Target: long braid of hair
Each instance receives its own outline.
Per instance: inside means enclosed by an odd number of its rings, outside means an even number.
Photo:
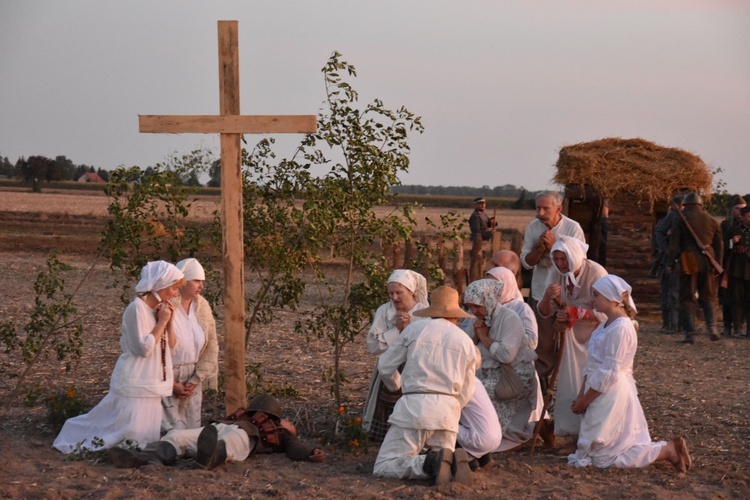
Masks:
[[[630,299],[629,295],[627,291],[622,291],[622,306],[627,316],[631,319],[636,330],[637,331],[639,327],[639,323],[635,319],[636,314],[630,305]]]

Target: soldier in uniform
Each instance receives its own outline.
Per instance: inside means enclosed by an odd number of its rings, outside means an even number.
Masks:
[[[733,310],[732,305],[733,301],[728,286],[730,278],[729,270],[731,269],[733,245],[730,240],[735,236],[736,230],[742,226],[741,219],[741,211],[746,205],[745,201],[740,195],[736,195],[731,198],[729,212],[725,220],[721,222],[721,228],[723,236],[724,246],[724,257],[722,261],[725,266],[725,275],[722,281],[722,285],[719,289],[719,300],[722,306],[724,329],[721,335],[728,336],[738,333],[741,328],[742,322],[745,318],[741,308]],[[734,317],[736,312],[739,317],[739,323],[735,323]]]
[[[494,225],[494,218],[489,218],[485,211],[486,205],[486,200],[480,197],[474,199],[474,204],[475,208],[469,219],[469,223],[471,234],[471,241],[474,241],[476,234],[481,234],[482,240],[487,241],[491,239],[492,235],[492,228]]]
[[[677,195],[671,198],[670,210],[658,223],[655,228],[653,237],[656,265],[656,273],[660,287],[660,303],[662,315],[662,332],[667,333],[673,333],[679,330],[679,281],[680,275],[679,262],[668,261],[669,245],[672,225],[679,217],[676,211],[682,209],[682,195]]]
[[[679,258],[681,270],[679,289],[680,301],[680,312],[685,331],[685,338],[678,342],[693,345],[695,332],[695,294],[698,293],[698,301],[703,311],[708,332],[711,340],[719,340],[720,336],[716,329],[716,311],[718,284],[713,267],[706,253],[716,259],[721,258],[723,249],[722,235],[718,222],[702,208],[702,199],[697,193],[691,192],[683,198],[684,211],[683,209],[684,221],[682,217],[674,221],[671,230],[669,257],[671,263]]]
[[[750,207],[745,206],[740,211],[740,225],[731,229],[728,245],[730,246],[730,257],[728,269],[724,272],[728,272],[728,294],[730,298],[735,336],[741,336],[740,328],[743,316],[746,322],[745,336],[750,337],[750,325],[747,321],[750,316]]]
[[[229,461],[243,461],[252,454],[263,453],[285,452],[290,459],[298,461],[323,462],[327,456],[322,449],[304,445],[297,440],[295,427],[289,420],[281,418],[281,406],[275,398],[267,394],[263,394],[250,401],[247,408],[241,408],[224,419],[201,428],[193,429],[173,429],[158,441],[147,445],[143,451],[121,448],[111,448],[109,456],[114,465],[119,468],[136,468],[146,465],[173,465],[180,457],[193,457],[198,464],[209,470]]]

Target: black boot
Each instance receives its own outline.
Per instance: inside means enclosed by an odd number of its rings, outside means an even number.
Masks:
[[[176,450],[170,443],[163,441],[159,441],[154,443],[150,443],[143,451],[139,451],[116,447],[109,450],[109,457],[112,463],[118,468],[138,468],[147,465],[171,465],[175,463],[176,459]]]
[[[677,341],[677,343],[686,344],[694,344],[694,340],[692,335],[690,334],[686,334],[685,338],[681,340]]]
[[[423,466],[424,472],[434,477],[434,484],[438,485],[450,483],[452,475],[451,469],[453,461],[453,453],[450,449],[444,448],[437,452],[429,453],[426,457]]]
[[[215,425],[209,425],[204,427],[198,438],[196,462],[203,465],[208,471],[226,462],[226,446],[224,441],[218,439],[218,433]]]

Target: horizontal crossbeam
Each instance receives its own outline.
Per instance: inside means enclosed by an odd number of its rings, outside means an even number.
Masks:
[[[139,132],[144,133],[224,133],[247,134],[296,133],[312,133],[317,131],[317,120],[315,115],[139,115]]]

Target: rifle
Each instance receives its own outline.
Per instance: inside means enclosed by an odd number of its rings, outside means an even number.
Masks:
[[[675,210],[682,221],[688,229],[691,234],[701,250],[702,254],[708,258],[710,262],[717,274],[722,274],[724,271],[724,269],[720,263],[716,261],[714,257],[707,251],[710,245],[704,245],[700,239],[686,219],[682,212],[679,208],[675,206]]]
[[[547,410],[551,403],[551,391],[555,385],[561,362],[564,348],[565,336],[566,332],[564,327],[560,329],[560,344],[555,359],[553,370],[550,376],[547,391],[544,395],[543,399],[544,403],[541,413],[541,418],[536,422],[530,451],[530,455],[533,455],[537,440],[540,434]],[[563,310],[568,306],[557,296],[553,298],[559,310]]]

